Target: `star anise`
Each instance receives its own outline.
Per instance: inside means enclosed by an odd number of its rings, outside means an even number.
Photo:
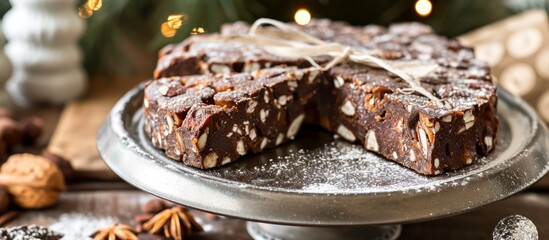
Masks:
[[[193,232],[199,232],[203,231],[202,227],[196,222],[191,214],[187,212],[184,208],[177,206],[164,210],[154,216],[149,220],[143,224],[143,228],[151,234],[161,234],[163,233],[166,238],[171,239],[178,240],[182,240]]]
[[[137,235],[136,237],[137,231],[130,227],[131,226],[120,224],[115,224],[109,227],[97,230],[97,231],[90,236],[91,237],[95,240],[138,240]]]

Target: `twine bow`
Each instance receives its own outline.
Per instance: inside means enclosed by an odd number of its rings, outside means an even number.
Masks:
[[[374,56],[373,52],[358,51],[350,47],[335,43],[321,40],[280,21],[266,18],[260,18],[251,27],[247,35],[214,36],[212,40],[218,40],[232,42],[237,42],[256,45],[263,48],[268,53],[276,56],[288,58],[304,58],[313,66],[323,71],[325,71],[342,62],[349,61],[365,65],[384,69],[392,73],[407,82],[410,86],[410,92],[417,92],[428,98],[434,102],[439,106],[443,106],[442,101],[427,90],[421,86],[420,79],[433,72],[438,66],[436,63],[415,61],[399,61],[382,59]],[[323,66],[317,63],[312,57],[326,55],[333,57],[333,59]],[[268,28],[260,27],[263,25],[271,25],[275,28]]]

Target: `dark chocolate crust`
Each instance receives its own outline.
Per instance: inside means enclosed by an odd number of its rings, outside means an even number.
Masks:
[[[148,82],[145,92],[145,130],[152,138],[152,143],[157,147],[164,149],[169,157],[183,161],[185,164],[199,168],[210,168],[229,163],[250,152],[257,153],[265,149],[274,147],[294,138],[305,119],[306,106],[315,99],[321,76],[318,70],[312,68],[300,69],[293,67],[280,67],[257,71],[251,74],[247,73],[214,76],[214,75],[166,78]]]
[[[303,60],[285,59],[268,54],[256,46],[234,43],[207,42],[200,36],[194,36],[177,45],[168,46],[161,52],[154,80],[148,82],[145,91],[145,127],[155,146],[165,150],[169,157],[198,168],[210,168],[229,163],[250,152],[257,153],[292,139],[303,122],[318,124],[351,142],[359,142],[367,149],[425,175],[435,175],[467,166],[494,149],[498,125],[496,87],[492,82],[488,66],[474,57],[473,51],[452,40],[435,35],[429,27],[416,23],[396,24],[386,28],[378,26],[353,27],[343,23],[317,19],[301,30],[319,38],[351,46],[358,50],[369,51],[384,59],[435,61],[440,67],[421,81],[422,86],[450,105],[449,109],[438,106],[424,96],[402,92],[408,87],[407,83],[384,70],[351,63],[341,64],[325,72],[320,72]],[[247,31],[248,24],[236,23],[222,27],[222,34],[239,34]],[[318,57],[319,62],[327,61],[327,57]]]

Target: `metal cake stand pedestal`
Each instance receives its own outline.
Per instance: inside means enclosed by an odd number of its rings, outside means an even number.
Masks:
[[[142,85],[128,92],[115,106],[98,134],[98,149],[106,164],[120,177],[136,187],[170,201],[193,208],[222,215],[249,220],[248,229],[251,236],[257,239],[397,239],[401,229],[399,224],[436,219],[462,213],[502,199],[524,189],[542,178],[549,170],[549,139],[546,128],[538,119],[534,111],[518,98],[503,91],[498,91],[500,127],[495,151],[466,168],[434,177],[425,177],[364,150],[361,146],[349,144],[318,128],[305,126],[294,141],[263,153],[249,156],[233,164],[206,171],[187,167],[166,157],[163,153],[152,146],[143,129]]]

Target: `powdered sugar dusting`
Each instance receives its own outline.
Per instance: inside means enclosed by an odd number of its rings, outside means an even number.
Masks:
[[[310,143],[311,136],[299,137],[291,143],[258,155],[250,156],[243,160],[222,168],[208,171],[208,175],[237,181],[240,187],[257,187],[275,191],[328,194],[350,194],[403,192],[410,193],[440,191],[442,186],[457,187],[464,187],[473,179],[483,177],[485,169],[502,163],[505,159],[496,158],[510,145],[510,133],[506,131],[500,131],[500,137],[496,145],[496,151],[487,157],[476,160],[472,165],[459,170],[432,177],[424,176],[366,150],[363,146],[352,144],[324,133],[315,133],[316,143]],[[508,128],[507,123],[502,123],[502,128]]]
[[[49,226],[50,229],[64,234],[64,239],[89,239],[89,236],[94,233],[98,229],[108,227],[115,223],[119,222],[117,218],[111,217],[98,217],[91,214],[73,213],[65,213],[60,216],[57,222]]]
[[[254,170],[272,172],[276,172],[278,177],[291,178],[287,181],[293,182],[298,181],[304,183],[301,189],[305,192],[318,193],[328,193],[355,192],[358,190],[384,190],[388,191],[401,189],[402,187],[411,186],[427,182],[429,178],[417,174],[395,163],[386,160],[376,155],[365,150],[362,146],[349,144],[340,140],[328,143],[319,148],[311,150],[301,150],[297,152],[293,152],[288,155],[283,157],[279,157],[269,165],[258,167]],[[295,174],[283,176],[292,167],[299,167],[300,171]],[[393,184],[387,186],[387,178],[390,177]],[[398,189],[392,189],[392,186],[398,186]]]

